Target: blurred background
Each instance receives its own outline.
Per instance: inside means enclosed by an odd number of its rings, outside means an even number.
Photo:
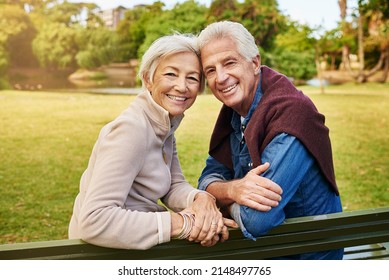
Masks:
[[[152,1],[148,0],[122,1],[88,1],[30,0],[26,1],[10,0],[0,0],[0,89],[33,90],[64,89],[76,89],[117,88],[111,92],[136,93],[132,88],[137,88],[136,69],[140,58],[151,42],[162,35],[176,31],[196,34],[210,22],[227,19],[242,22],[254,36],[260,48],[263,64],[270,66],[290,77],[297,84],[309,84],[318,85],[337,84],[352,81],[363,83],[368,81],[383,82],[387,81],[389,66],[389,5],[387,0],[333,0],[329,1],[319,0],[310,1],[290,0],[252,0]]]
[[[243,23],[253,35],[260,49],[263,64],[268,65],[286,75],[306,94],[312,99],[319,111],[325,115],[331,138],[336,176],[341,195],[344,211],[389,206],[389,0],[212,0],[186,1],[120,0],[102,1],[0,0],[0,244],[44,240],[65,239],[75,197],[78,192],[80,178],[87,165],[91,151],[101,127],[113,119],[132,102],[141,87],[136,77],[139,60],[151,43],[160,36],[176,31],[196,34],[209,23],[220,20],[231,20]],[[207,156],[209,140],[221,104],[208,91],[199,96],[175,134],[182,168],[187,180],[195,187]]]

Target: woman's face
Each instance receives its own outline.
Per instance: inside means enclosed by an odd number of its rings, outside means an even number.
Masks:
[[[150,79],[145,79],[145,83],[148,90],[150,91],[155,102],[169,112],[169,116],[172,117],[177,116],[185,112],[185,110],[192,106],[196,98],[200,88],[201,69],[198,57],[193,52],[181,52],[164,57],[159,63],[154,73],[154,77]]]

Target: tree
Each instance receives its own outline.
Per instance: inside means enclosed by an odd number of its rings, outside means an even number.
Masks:
[[[356,72],[351,69],[348,56],[350,52],[347,44],[344,44],[343,59],[344,65],[349,74],[359,83],[364,83],[371,76],[383,68],[383,75],[380,81],[385,81],[387,77],[389,69],[389,3],[385,0],[358,0],[358,9],[355,15],[357,22],[357,40],[359,64],[358,70]],[[343,27],[346,26],[345,18],[342,18]],[[344,11],[340,14],[345,17]],[[344,9],[344,4],[339,7]],[[344,0],[340,1],[341,2],[347,2]],[[379,53],[378,57],[375,53]]]
[[[65,25],[64,23],[53,22],[51,23],[46,23],[40,31],[33,41],[33,50],[41,66],[53,69],[63,69],[71,67],[72,68],[76,67],[76,60],[75,58],[78,51],[78,48],[76,44],[76,30]]]
[[[75,40],[79,50],[76,56],[76,61],[79,67],[87,69],[92,69],[109,63],[113,61],[114,59],[117,47],[117,34],[107,29],[103,28],[87,29],[83,28],[79,28],[76,32],[76,38]]]
[[[102,22],[95,13],[100,9],[95,4],[91,3],[70,3],[66,1],[55,5],[47,5],[41,12],[42,14],[48,22],[54,22],[61,23],[67,26],[79,25],[82,20],[82,14],[88,15],[87,23],[88,22],[98,26],[92,26],[94,27],[101,26]]]
[[[350,61],[350,57],[351,49],[354,49],[357,44],[356,42],[355,44],[355,29],[352,24],[352,23],[347,22],[347,11],[348,7],[347,4],[347,0],[338,0],[340,10],[341,24],[340,22],[342,35],[340,39],[342,43],[342,64],[343,68],[351,74],[352,70]]]
[[[289,77],[291,77],[296,80],[307,80],[311,78],[316,74],[315,61],[315,48],[316,40],[312,37],[313,30],[308,26],[299,24],[296,22],[290,21],[287,26],[287,30],[277,35],[275,39],[275,48],[271,55],[268,55],[270,59],[270,65]]]
[[[385,82],[388,76],[389,68],[389,5],[388,1],[378,0],[372,0],[368,1],[364,0],[359,0],[360,14],[360,19],[366,19],[367,23],[367,36],[363,39],[363,33],[359,35],[361,41],[360,43],[364,52],[371,53],[377,50],[379,53],[379,57],[375,65],[368,72],[364,71],[365,61],[363,57],[363,66],[360,71],[359,79],[363,81],[383,68],[383,74],[379,82]]]
[[[125,14],[125,18],[120,22],[118,27],[117,32],[119,36],[118,49],[118,59],[125,61],[130,59],[134,59],[138,57],[138,51],[140,47],[143,43],[145,39],[146,35],[146,29],[148,22],[154,19],[159,17],[162,13],[162,9],[164,5],[162,2],[157,2],[151,5],[149,5],[136,7],[133,9],[128,10]]]
[[[276,0],[245,0],[244,2],[238,5],[238,15],[241,22],[253,35],[255,39],[257,44],[266,50],[270,50],[274,46],[274,42],[276,34],[280,31],[284,23],[284,19],[281,15],[278,9],[278,4]]]
[[[342,51],[343,45],[341,40],[342,38],[342,33],[339,27],[334,29],[326,31],[317,41],[317,47],[320,51],[320,55],[325,58],[330,67],[328,67],[332,70],[336,70],[339,65],[339,57],[342,58]]]
[[[20,36],[25,35],[29,32],[34,32],[32,24],[29,18],[23,9],[18,6],[14,5],[0,4],[1,9],[0,10],[0,77],[5,77],[9,66],[12,59],[18,58],[16,54],[17,53],[23,50],[28,50],[25,45],[21,44],[16,46],[15,43],[20,42]],[[0,84],[4,84],[4,81],[0,81]],[[25,52],[20,55],[25,55]]]
[[[105,29],[101,20],[97,15],[98,8],[95,4],[81,3],[70,3],[65,0],[60,3],[55,5],[48,5],[37,11],[33,11],[34,19],[39,28],[38,33],[33,42],[33,50],[42,67],[47,67],[51,69],[73,69],[78,67],[87,68],[93,68],[112,61],[116,48],[117,41],[115,33]],[[86,21],[84,20],[82,14],[87,15]]]
[[[151,44],[155,40],[163,35],[172,34],[173,32],[188,33],[196,34],[205,27],[206,23],[205,16],[207,9],[204,5],[200,5],[193,0],[189,0],[181,3],[176,4],[173,9],[164,11],[160,16],[150,19],[145,30],[146,37],[143,43],[138,50],[138,57],[141,57]]]
[[[227,20],[233,20],[237,19],[238,15],[237,14],[237,4],[236,0],[212,0],[206,16],[208,24],[216,21]]]

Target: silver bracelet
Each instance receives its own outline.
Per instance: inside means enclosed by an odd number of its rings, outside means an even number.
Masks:
[[[183,226],[180,232],[177,237],[179,239],[185,239],[190,236],[190,234],[194,225],[195,219],[193,214],[187,213],[178,212],[179,215],[181,215],[184,221]]]

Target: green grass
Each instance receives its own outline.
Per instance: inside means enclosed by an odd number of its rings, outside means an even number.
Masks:
[[[78,190],[79,179],[87,164],[92,147],[102,126],[118,115],[133,100],[134,96],[108,95],[98,95],[75,93],[0,91],[0,243],[21,242],[67,238],[67,227],[71,215],[73,202]],[[389,85],[372,84],[359,86],[349,85],[327,87],[325,95],[317,94],[319,89],[310,87],[301,87],[312,99],[320,111],[326,115],[326,122],[329,127],[332,141],[336,174],[345,210],[352,210],[389,206]],[[221,104],[211,95],[200,95],[192,109],[187,111],[185,119],[176,133],[178,149],[182,167],[189,182],[195,186],[207,155],[208,144],[213,125]]]

